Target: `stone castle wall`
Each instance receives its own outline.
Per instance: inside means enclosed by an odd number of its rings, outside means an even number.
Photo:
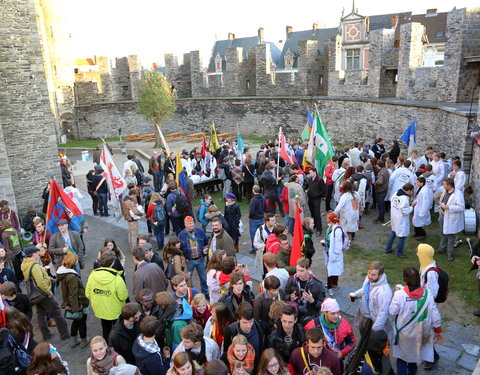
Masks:
[[[33,205],[37,208],[41,208],[43,201],[41,197],[42,190],[48,181],[51,173],[58,177],[60,173],[55,125],[50,108],[49,96],[45,74],[33,0],[4,0],[0,11],[2,18],[0,25],[0,47],[0,80],[3,84],[0,93],[0,159],[2,165],[0,176],[1,185],[0,194],[16,206],[22,217],[28,205]]]
[[[411,121],[413,117],[417,117],[418,150],[423,150],[428,146],[432,146],[436,149],[448,150],[449,156],[462,155],[465,147],[466,120],[464,116],[437,108],[410,104],[406,105],[392,104],[380,101],[295,97],[273,98],[243,97],[239,98],[177,99],[177,114],[162,126],[166,133],[179,132],[190,133],[209,130],[213,120],[221,132],[235,132],[237,122],[243,135],[270,137],[277,132],[280,125],[289,136],[300,134],[305,124],[306,108],[313,108],[317,105],[323,121],[332,139],[340,146],[351,144],[353,139],[370,140],[381,135],[384,139],[396,139],[400,136]],[[126,102],[119,104],[115,103],[76,107],[81,133],[80,138],[93,138],[114,136],[121,125],[123,134],[138,132],[147,133],[151,132],[151,124],[136,112],[136,102]]]

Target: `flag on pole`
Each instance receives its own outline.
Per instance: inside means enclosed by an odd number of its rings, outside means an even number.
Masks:
[[[186,174],[183,168],[181,161],[180,154],[177,149],[176,170],[176,179],[177,185],[180,191],[183,192],[190,204],[191,204],[190,195],[189,197],[187,182],[186,178]]]
[[[470,134],[471,139],[474,141],[477,146],[480,146],[480,127],[477,121],[474,125],[474,126],[471,133]]]
[[[159,126],[157,125],[156,125],[161,139],[163,144],[164,144],[165,150],[166,150],[168,155],[170,155],[170,149]]]
[[[410,155],[413,150],[415,149],[416,145],[416,117],[410,124],[399,139],[406,143],[408,147],[408,154]]]
[[[106,178],[109,190],[111,196],[111,200],[114,208],[120,209],[121,207],[122,194],[124,193],[127,188],[127,184],[125,180],[120,172],[114,162],[111,154],[105,143],[100,159],[100,164],[104,172],[103,176]]]
[[[201,153],[202,157],[204,158],[206,157],[207,149],[206,138],[204,134],[203,139]]]
[[[307,162],[313,165],[317,168],[317,172],[319,176],[323,176],[324,170],[327,165],[328,161],[333,157],[333,149],[327,132],[321,120],[320,116],[317,111],[315,116],[315,120],[312,129],[306,154],[307,154],[306,159]]]
[[[217,135],[214,122],[212,122],[211,130],[209,147],[211,152],[213,153],[219,149],[221,148]]]
[[[303,225],[301,217],[302,210],[301,210],[297,201],[295,204],[296,205],[296,209],[294,227],[294,231],[292,247],[290,257],[290,266],[295,266],[298,259],[303,257],[304,240],[304,236]]]
[[[81,211],[53,178],[50,181],[50,191],[48,200],[48,204],[46,216],[47,226],[46,224],[46,229],[52,233],[52,234],[58,232],[57,222],[61,219],[66,219],[69,223],[69,229],[80,232],[82,223],[84,219],[83,215]]]
[[[301,136],[302,141],[309,139],[311,131],[313,126],[314,120],[314,118],[310,110],[307,110],[307,122]]]
[[[280,127],[279,135],[280,145],[280,157],[284,159],[287,163],[291,165],[296,164],[298,163],[295,156],[294,151],[289,146],[286,141],[286,138]]]

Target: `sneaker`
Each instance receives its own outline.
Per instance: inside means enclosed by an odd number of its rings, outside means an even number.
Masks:
[[[372,222],[375,224],[383,224],[385,223],[377,219]]]
[[[460,239],[456,241],[455,240],[454,247],[455,248],[456,248],[462,244],[464,242]]]
[[[455,259],[453,255],[449,255],[448,257],[448,261],[451,262],[455,260],[453,259]]]
[[[473,314],[475,316],[480,317],[480,310],[476,311],[474,311]]]
[[[385,250],[384,253],[387,254],[393,253],[393,250]]]
[[[408,258],[408,256],[406,255],[401,254],[403,255],[395,255],[395,257],[400,258],[404,259],[402,258]]]
[[[252,254],[256,254],[257,250],[252,249],[252,251],[251,249],[249,253]]]
[[[48,326],[49,327],[56,327],[57,325],[55,321],[54,320],[50,320],[50,322],[49,320],[47,324]]]

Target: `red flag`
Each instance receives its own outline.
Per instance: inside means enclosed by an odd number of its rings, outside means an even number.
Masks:
[[[203,140],[201,152],[202,157],[205,158],[206,156],[207,151],[206,138],[204,134],[203,139]]]
[[[297,201],[296,204],[296,210],[294,226],[294,230],[293,241],[290,258],[290,266],[295,266],[298,259],[303,256],[304,238],[303,224],[301,219],[301,215],[302,211],[299,206]]]
[[[57,222],[61,219],[66,219],[69,223],[69,229],[80,232],[81,228],[81,224],[84,219],[82,212],[58,184],[55,180],[51,179],[49,196],[48,201],[48,206],[46,216],[47,226],[46,224],[46,229],[52,233],[56,233],[58,231]]]
[[[280,129],[279,133],[280,137],[280,157],[284,159],[289,165],[298,164],[293,150],[286,142],[286,139],[284,134]]]

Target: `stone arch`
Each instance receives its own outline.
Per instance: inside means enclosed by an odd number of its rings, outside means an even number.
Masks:
[[[76,130],[75,123],[76,123],[74,114],[70,112],[66,112],[61,115],[60,120],[60,136],[65,135],[66,135],[67,139],[75,139],[77,135],[76,134]]]

